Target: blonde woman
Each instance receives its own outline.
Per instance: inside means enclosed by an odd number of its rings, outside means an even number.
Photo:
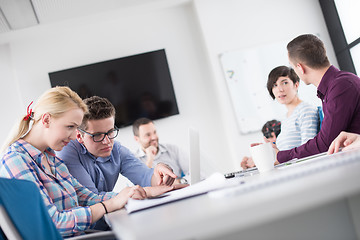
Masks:
[[[76,130],[81,123],[85,112],[87,112],[87,107],[79,96],[67,87],[55,87],[45,92],[38,100],[33,111],[28,109],[28,113],[18,124],[18,128],[10,137],[0,162],[0,177],[23,179],[34,182],[38,187],[51,217],[62,236],[70,236],[91,228],[106,213],[121,209],[126,203],[129,198],[142,199],[146,197],[146,192],[139,186],[125,188],[118,194],[110,192],[102,195],[95,194],[80,184],[69,172],[63,161],[55,156],[54,151],[60,150],[75,138]],[[164,186],[165,191],[173,188]]]

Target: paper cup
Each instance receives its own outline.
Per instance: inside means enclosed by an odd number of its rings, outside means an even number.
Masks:
[[[274,164],[276,160],[275,151],[276,150],[272,147],[272,143],[268,142],[269,143],[266,143],[250,147],[250,152],[253,160],[260,173],[262,172],[266,172],[271,170],[274,169]]]

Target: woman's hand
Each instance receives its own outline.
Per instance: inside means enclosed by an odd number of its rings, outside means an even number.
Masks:
[[[267,138],[264,136],[264,142],[270,142],[275,143],[276,141],[276,136],[274,132],[271,132],[271,137]]]
[[[252,158],[250,157],[246,157],[246,156],[242,159],[241,166],[244,170],[248,168],[255,167],[255,165]]]
[[[146,193],[144,189],[138,185],[130,187],[126,187],[119,192],[116,196],[108,200],[104,201],[105,206],[106,205],[108,212],[112,212],[120,209],[124,207],[127,202],[129,198],[138,199],[143,199],[147,197]]]

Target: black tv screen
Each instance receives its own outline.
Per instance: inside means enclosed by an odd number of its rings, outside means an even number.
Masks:
[[[178,108],[165,51],[165,49],[154,51],[86,65],[49,73],[50,82],[52,87],[57,86],[68,86],[80,95],[83,99],[95,95],[109,99],[116,108],[116,113],[115,124],[119,127],[124,127],[130,125],[137,119],[141,117],[146,117],[154,120],[174,115],[179,114]]]

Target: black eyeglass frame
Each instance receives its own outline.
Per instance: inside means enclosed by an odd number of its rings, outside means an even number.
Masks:
[[[115,126],[114,125],[114,129],[112,129],[105,133],[102,133],[92,134],[80,128],[77,128],[79,131],[87,134],[91,136],[94,142],[102,142],[104,140],[106,136],[110,139],[113,139],[117,137],[119,132],[119,128]],[[98,141],[95,141],[95,137],[100,135],[104,135],[102,139]],[[109,134],[115,131],[116,131],[116,133],[114,137],[110,137]]]

